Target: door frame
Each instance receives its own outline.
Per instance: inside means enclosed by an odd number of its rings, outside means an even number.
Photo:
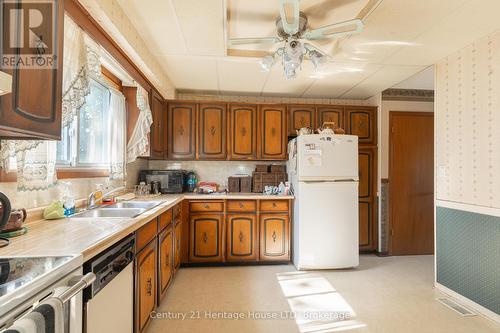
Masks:
[[[426,117],[430,117],[434,118],[434,112],[414,111],[389,111],[389,145],[388,149],[389,159],[388,171],[389,183],[388,199],[389,205],[388,218],[389,216],[387,235],[388,242],[387,243],[388,255],[393,256],[392,238],[391,233],[393,229],[393,207],[391,203],[394,196],[394,189],[391,183],[391,179],[393,179],[393,155],[394,157],[393,148],[393,132],[392,130],[394,117],[400,115]],[[433,145],[435,139],[433,135]],[[435,194],[435,187],[434,189],[434,196]],[[434,180],[434,174],[433,176],[433,182]]]

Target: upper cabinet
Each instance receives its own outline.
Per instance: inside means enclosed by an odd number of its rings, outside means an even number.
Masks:
[[[287,159],[286,111],[286,107],[283,105],[260,105],[260,117],[259,128],[261,132],[260,139],[260,159],[283,160]]]
[[[314,128],[315,124],[316,108],[312,105],[288,105],[289,117],[290,121],[289,122],[289,130],[288,135],[293,136],[297,135],[297,130],[301,128],[306,127]]]
[[[376,107],[364,107],[360,106],[356,107],[352,106],[345,107],[346,127],[346,134],[357,135],[359,138],[359,145],[377,145],[377,124]]]
[[[166,157],[166,133],[164,124],[166,120],[166,113],[164,109],[164,105],[163,100],[154,90],[152,96],[151,108],[153,120],[153,123],[151,127],[150,140],[150,152],[151,158],[156,159],[161,159]]]
[[[317,106],[317,128],[321,127],[325,122],[331,122],[335,123],[335,128],[340,128],[344,129],[344,108],[341,106]]]
[[[197,149],[197,158],[201,159],[224,160],[227,156],[227,111],[226,104],[200,104],[198,107],[198,126]]]
[[[195,143],[196,103],[171,102],[168,106],[168,156],[172,159],[195,159]]]
[[[57,9],[53,11],[55,25],[45,24],[37,28],[37,34],[45,41],[52,41],[52,32],[56,38],[50,46],[57,62],[55,68],[19,68],[15,69],[1,68],[12,76],[12,93],[0,97],[0,138],[35,138],[60,140],[61,136],[62,94],[63,50],[63,37],[64,1],[56,1]],[[1,21],[3,25],[4,36],[16,36],[11,45],[21,45],[23,34],[9,33],[13,27],[17,31],[24,31],[23,20],[16,20],[10,15],[10,11],[4,11]],[[15,48],[12,53],[17,56],[24,52],[28,46]],[[12,4],[18,6],[20,10],[31,3],[19,1]],[[9,22],[11,17],[14,22]]]
[[[257,159],[257,105],[230,105],[230,132],[229,136],[230,142],[230,159],[237,160],[252,160]]]

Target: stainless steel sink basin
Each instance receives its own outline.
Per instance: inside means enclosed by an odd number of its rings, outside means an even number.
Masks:
[[[147,210],[143,208],[100,208],[85,211],[84,212],[73,215],[72,218],[133,218],[145,212]]]
[[[126,202],[121,202],[113,204],[108,206],[102,207],[104,209],[122,208],[126,209],[131,208],[136,208],[145,209],[147,210],[157,206],[163,202],[159,201],[124,201]]]

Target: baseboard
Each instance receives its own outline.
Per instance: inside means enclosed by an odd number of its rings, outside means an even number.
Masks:
[[[379,257],[386,257],[390,256],[390,255],[388,251],[378,251],[374,253],[376,254],[374,255],[377,255]]]
[[[500,324],[500,315],[495,313],[492,311],[471,300],[439,283],[435,282],[435,288],[450,297],[455,299],[465,306],[487,318],[499,324]]]

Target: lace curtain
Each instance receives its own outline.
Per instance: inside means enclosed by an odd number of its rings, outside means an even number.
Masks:
[[[109,115],[111,127],[110,132],[110,140],[109,145],[110,149],[109,153],[110,159],[110,180],[122,180],[125,176],[125,171],[126,137],[126,110],[125,97],[119,92],[112,89],[110,94]]]
[[[140,86],[137,89],[137,106],[140,112],[131,137],[127,146],[127,163],[130,163],[134,161],[140,156],[147,154],[149,150],[148,134],[150,133],[150,129],[153,122],[152,115],[148,100],[148,94],[146,90]]]

